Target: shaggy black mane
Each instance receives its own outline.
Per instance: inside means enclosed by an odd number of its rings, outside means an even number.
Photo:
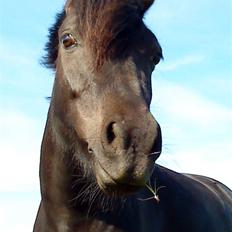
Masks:
[[[42,63],[45,67],[53,69],[57,68],[56,67],[56,61],[58,54],[59,39],[58,35],[58,31],[66,15],[65,10],[62,10],[62,12],[57,14],[56,16],[56,20],[52,27],[49,30],[48,41],[45,46],[45,50],[46,54],[42,59]]]

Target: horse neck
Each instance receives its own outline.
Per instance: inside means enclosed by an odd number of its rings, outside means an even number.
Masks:
[[[69,150],[67,145],[65,145],[66,140],[62,136],[57,128],[61,126],[59,120],[54,115],[53,110],[53,106],[51,105],[48,116],[43,138],[41,149],[40,172],[40,179],[42,199],[44,207],[50,212],[56,213],[56,211],[59,211],[59,216],[63,210],[66,214],[71,214],[75,212],[75,218],[79,214],[80,217],[85,216],[85,209],[89,209],[91,202],[87,201],[83,203],[81,198],[80,202],[74,199],[83,189],[83,185],[86,186],[86,183],[81,183],[77,185],[73,186],[73,182],[74,176],[82,175],[82,172],[75,169],[75,174],[72,164],[74,162],[72,153],[66,152]]]
[[[54,118],[50,108],[48,115],[47,121],[44,133],[41,149],[40,172],[40,178],[42,201],[45,212],[53,214],[59,212],[60,216],[64,210],[64,214],[68,214],[68,206],[70,198],[68,189],[70,188],[71,176],[68,163],[69,163],[69,155],[65,154],[65,150],[62,142],[55,130],[56,122]]]

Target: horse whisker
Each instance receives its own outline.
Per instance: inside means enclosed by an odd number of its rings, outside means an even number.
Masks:
[[[148,157],[155,156],[157,156],[161,154],[161,151],[156,151],[158,152],[153,152],[148,154]]]
[[[93,196],[90,200],[90,203],[89,208],[87,214],[87,218],[88,218],[91,211],[91,208],[95,200],[99,194],[100,193],[100,189],[96,186],[95,190],[93,194]]]
[[[137,197],[138,200],[143,201],[147,201],[153,199],[154,199],[154,195],[153,197],[145,198],[146,199],[138,198]]]

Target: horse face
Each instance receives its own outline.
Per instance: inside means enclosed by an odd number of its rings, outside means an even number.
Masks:
[[[131,20],[126,27],[117,34],[117,25],[112,29],[122,15],[123,10],[127,11],[134,8],[128,4],[122,3],[120,7],[107,3],[100,12],[94,11],[97,17],[104,16],[111,18],[101,22],[88,21],[88,17],[82,23],[78,16],[81,7],[76,5],[76,1],[71,1],[66,8],[66,17],[59,30],[59,52],[57,62],[57,72],[53,98],[54,112],[60,123],[62,135],[72,134],[69,139],[65,138],[67,147],[72,146],[76,160],[83,164],[83,168],[90,169],[96,178],[98,184],[103,191],[110,194],[116,192],[122,194],[131,193],[145,185],[151,175],[155,161],[161,153],[161,129],[149,110],[151,99],[151,74],[161,55],[161,49],[154,35],[145,27],[140,16],[134,11]],[[85,33],[79,31],[81,27],[85,29]],[[86,9],[82,11],[87,14]]]

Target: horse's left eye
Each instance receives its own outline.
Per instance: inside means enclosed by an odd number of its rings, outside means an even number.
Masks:
[[[64,34],[61,38],[61,42],[63,45],[65,49],[69,49],[75,47],[77,45],[77,41],[72,34],[68,33],[66,34]]]
[[[155,65],[157,65],[160,61],[160,56],[158,55],[154,55],[154,57],[153,55],[151,59],[153,63]]]

